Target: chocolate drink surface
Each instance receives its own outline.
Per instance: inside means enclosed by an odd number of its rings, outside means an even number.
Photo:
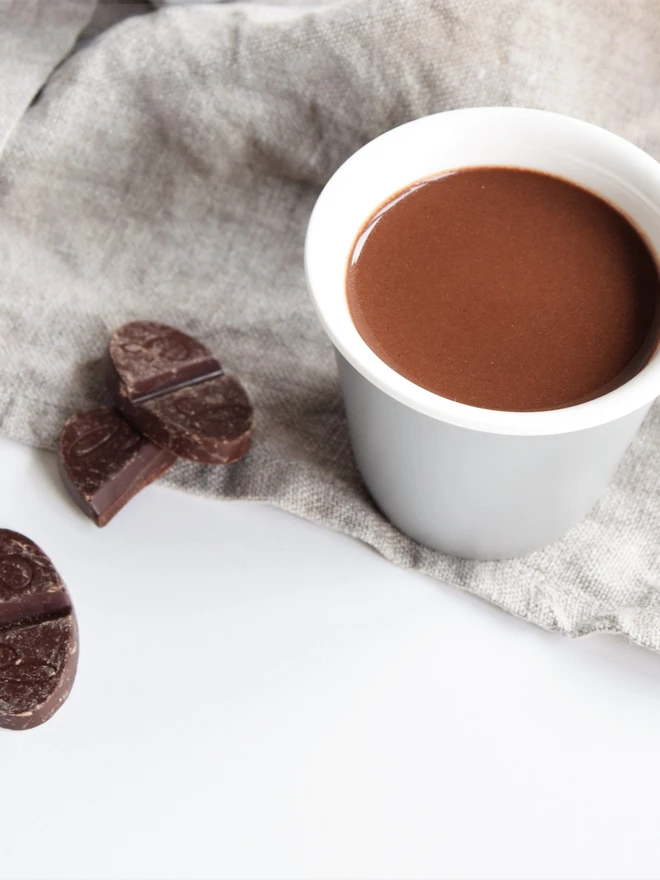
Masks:
[[[539,411],[574,405],[597,397],[625,383],[644,367],[655,349],[660,331],[660,279],[655,259],[639,233],[621,213],[599,197],[574,184],[543,173],[513,168],[475,167],[420,182],[389,200],[365,223],[357,239],[347,269],[347,298],[353,322],[365,342],[386,364],[411,381],[446,398],[482,408],[513,411]]]

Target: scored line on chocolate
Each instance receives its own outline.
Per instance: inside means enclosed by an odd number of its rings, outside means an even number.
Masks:
[[[131,403],[138,404],[166,395],[184,388],[199,384],[224,375],[224,370],[220,369],[201,376],[186,380],[156,391],[130,398]]]
[[[45,621],[59,618],[72,613],[72,605],[67,593],[63,590],[58,590],[27,595],[11,601],[0,602],[0,632],[16,626],[37,624]]]

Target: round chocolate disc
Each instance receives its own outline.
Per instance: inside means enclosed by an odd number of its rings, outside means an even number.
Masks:
[[[72,603],[62,581],[49,558],[33,541],[11,530],[0,529],[0,727],[21,730],[38,726],[48,720],[60,707],[69,695],[76,674],[78,655],[78,633]]]

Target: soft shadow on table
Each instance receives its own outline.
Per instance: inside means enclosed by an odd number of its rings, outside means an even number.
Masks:
[[[628,638],[620,635],[601,633],[595,633],[578,639],[566,640],[576,648],[575,653],[584,665],[596,667],[602,672],[604,665],[612,677],[619,679],[628,686],[644,677],[660,686],[660,654],[630,642]]]
[[[608,632],[594,633],[572,639],[555,631],[546,630],[512,615],[503,609],[476,595],[464,591],[452,584],[438,581],[428,575],[421,575],[435,588],[450,590],[464,602],[475,604],[474,614],[485,612],[495,616],[493,625],[501,626],[504,621],[511,628],[511,637],[520,640],[521,657],[530,640],[540,647],[550,662],[556,659],[564,671],[568,665],[573,664],[595,676],[605,677],[626,692],[639,688],[646,690],[651,682],[655,688],[660,686],[660,653],[637,645],[624,636]]]
[[[550,658],[556,658],[565,670],[567,663],[576,664],[589,673],[601,678],[605,675],[610,683],[626,692],[639,688],[646,689],[650,683],[657,687],[660,683],[660,654],[631,642],[626,636],[606,632],[590,634],[575,638],[570,638],[556,632],[544,630],[519,620],[517,624],[529,629],[535,639],[542,642]],[[511,617],[504,610],[496,609],[502,614]]]

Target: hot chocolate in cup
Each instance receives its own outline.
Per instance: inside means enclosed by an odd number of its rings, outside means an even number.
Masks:
[[[660,252],[660,165],[632,144],[598,127],[557,114],[516,108],[476,108],[443,113],[417,120],[386,133],[359,150],[332,177],[319,198],[309,223],[305,252],[307,284],[320,319],[335,348],[356,463],[376,504],[398,528],[424,545],[459,556],[478,559],[501,559],[529,553],[557,540],[588,513],[611,480],[620,461],[660,389],[660,355],[656,349],[637,372],[621,384],[583,403],[533,411],[515,411],[475,406],[438,394],[404,376],[374,352],[354,325],[347,297],[347,272],[359,234],[380,207],[415,183],[461,169],[488,168],[525,169],[571,182],[606,201],[623,214],[640,233],[654,257]]]

